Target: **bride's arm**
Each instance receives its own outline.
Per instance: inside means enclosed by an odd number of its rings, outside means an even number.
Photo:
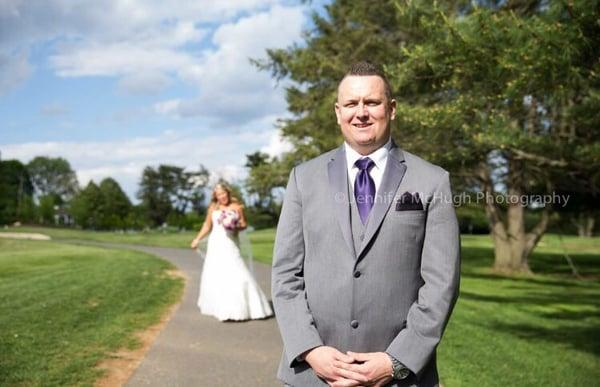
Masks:
[[[243,230],[247,228],[247,223],[243,209],[243,205],[240,204],[236,206],[236,210],[239,216],[238,229],[239,230]]]
[[[197,235],[191,243],[191,247],[192,249],[196,248],[201,239],[203,238],[211,231],[212,227],[212,217],[213,207],[214,206],[210,205],[207,211],[206,219],[201,229]]]

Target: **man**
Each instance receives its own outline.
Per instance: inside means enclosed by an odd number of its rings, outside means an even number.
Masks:
[[[457,297],[459,278],[459,235],[447,172],[397,147],[390,137],[390,122],[396,115],[396,101],[392,99],[388,81],[378,67],[362,61],[352,66],[339,85],[335,111],[345,142],[342,146],[296,167],[291,171],[276,236],[272,276],[272,288],[274,307],[284,344],[284,352],[277,376],[288,385],[300,387],[329,385],[333,386],[400,385],[433,386],[438,384],[435,352]]]

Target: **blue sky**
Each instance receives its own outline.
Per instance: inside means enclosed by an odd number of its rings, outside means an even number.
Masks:
[[[250,64],[248,58],[264,58],[266,48],[282,48],[301,42],[301,32],[310,26],[310,11],[323,9],[322,2],[307,3],[275,0],[169,1],[140,0],[72,1],[61,0],[35,1],[5,0],[0,3],[0,149],[2,159],[18,159],[25,163],[39,155],[67,158],[77,173],[80,185],[109,176],[116,178],[133,200],[142,169],[148,165],[171,164],[194,169],[201,163],[213,173],[213,178],[243,179],[246,173],[243,167],[246,154],[259,150],[275,155],[289,148],[275,128],[276,119],[287,116],[282,82],[278,86],[267,72],[260,72]]]

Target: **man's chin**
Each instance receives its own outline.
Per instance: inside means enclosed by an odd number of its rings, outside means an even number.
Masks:
[[[351,146],[354,150],[363,155],[366,155],[371,153],[377,149],[378,147],[374,141],[364,142],[356,142],[355,140],[355,142],[351,144]]]

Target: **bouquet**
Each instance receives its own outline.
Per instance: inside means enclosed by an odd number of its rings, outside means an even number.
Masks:
[[[221,224],[225,229],[229,231],[233,231],[237,230],[239,221],[239,216],[237,212],[232,210],[223,210],[221,214],[218,219],[219,224]]]

